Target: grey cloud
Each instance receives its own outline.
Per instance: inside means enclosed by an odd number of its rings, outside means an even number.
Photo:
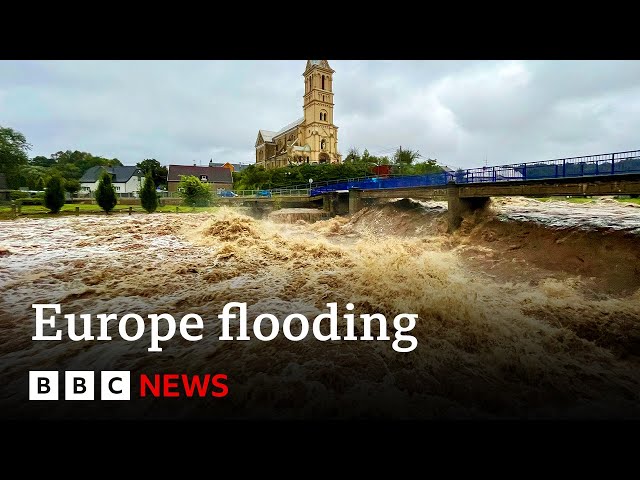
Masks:
[[[339,128],[339,149],[345,154],[350,146],[386,153],[401,145],[453,166],[470,167],[480,165],[487,155],[489,163],[507,163],[637,148],[636,133],[640,127],[640,61],[333,61],[329,60],[334,69],[335,121]],[[48,155],[61,149],[79,149],[120,159],[129,165],[152,156],[164,163],[204,162],[213,157],[218,161],[253,162],[253,146],[258,129],[276,130],[302,116],[303,74],[306,60],[286,61],[0,61],[0,124],[20,130],[34,146],[32,155]]]

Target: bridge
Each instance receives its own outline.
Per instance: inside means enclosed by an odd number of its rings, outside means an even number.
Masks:
[[[428,175],[373,177],[341,181],[327,182],[310,189],[309,198],[322,198],[325,209],[334,214],[353,213],[379,199],[404,198],[439,200],[446,200],[448,204],[449,230],[454,230],[460,225],[465,214],[485,207],[492,196],[579,196],[602,195],[640,195],[640,150],[629,151],[497,166],[490,166]]]

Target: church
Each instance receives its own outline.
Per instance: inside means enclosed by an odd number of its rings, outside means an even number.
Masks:
[[[276,168],[305,163],[317,164],[322,163],[341,163],[341,156],[338,152],[337,128],[333,122],[333,72],[327,60],[308,60],[303,74],[305,85],[303,109],[304,116],[277,131],[259,130],[255,145],[256,153],[256,165],[261,165],[268,169]]]

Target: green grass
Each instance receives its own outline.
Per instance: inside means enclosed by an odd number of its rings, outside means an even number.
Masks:
[[[640,205],[640,198],[618,198],[617,201],[624,203],[633,203],[639,205]]]
[[[92,214],[104,214],[104,212],[98,205],[80,204],[65,204],[58,215],[50,214],[46,207],[37,205],[26,205],[21,207],[21,216],[27,216],[30,218],[45,218],[63,215],[74,215],[77,206],[81,215]],[[216,211],[218,207],[195,207],[195,208],[184,206],[167,205],[157,208],[156,212],[163,213],[194,213],[212,212]],[[12,209],[10,205],[0,205],[0,219],[13,219]],[[129,205],[116,205],[112,213],[120,215],[129,213]],[[138,205],[132,205],[132,213],[146,213],[142,207]]]

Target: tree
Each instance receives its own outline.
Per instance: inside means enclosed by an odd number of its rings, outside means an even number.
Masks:
[[[211,192],[209,184],[201,182],[196,176],[183,176],[178,185],[178,190],[183,198],[183,202],[187,205],[194,206],[209,206],[211,199]]]
[[[42,156],[36,156],[29,160],[29,164],[34,166],[45,167],[50,167],[54,165],[55,165],[55,161],[53,158],[49,158]]]
[[[36,181],[34,186],[36,191],[41,191],[45,190],[45,182],[43,178],[44,177],[38,177]]]
[[[76,195],[80,190],[81,188],[81,183],[79,180],[73,179],[67,179],[65,182],[65,189],[72,197]]]
[[[415,151],[408,149],[404,149],[404,150],[400,147],[395,153],[393,158],[395,165],[411,165],[416,160],[421,157],[420,153],[417,150]]]
[[[58,213],[64,204],[65,202],[65,196],[63,182],[64,182],[62,178],[58,176],[52,176],[47,183],[45,192],[44,203],[51,213]]]
[[[27,142],[25,136],[21,133],[7,127],[0,126],[0,173],[4,173],[8,184],[9,188],[16,189],[20,187],[21,176],[20,173],[21,168],[28,164],[28,157],[27,152],[31,149],[31,145]]]
[[[427,161],[417,163],[413,165],[413,174],[421,175],[441,173],[445,170],[437,164],[437,160],[433,159],[427,159]]]
[[[168,172],[167,168],[161,165],[156,159],[146,159],[141,162],[137,163],[137,167],[141,169],[145,173],[149,171],[151,172],[155,185],[166,185]]]
[[[360,161],[360,156],[359,152],[356,147],[351,147],[348,151],[348,152],[344,160],[347,163],[356,163]]]
[[[99,180],[95,195],[98,205],[108,214],[114,208],[117,203],[117,198],[115,190],[112,184],[111,175],[105,171],[104,171]]]
[[[155,184],[153,178],[152,173],[149,169],[146,173],[144,182],[140,192],[141,203],[143,208],[149,213],[153,213],[157,209],[158,205],[158,196],[157,196]]]

